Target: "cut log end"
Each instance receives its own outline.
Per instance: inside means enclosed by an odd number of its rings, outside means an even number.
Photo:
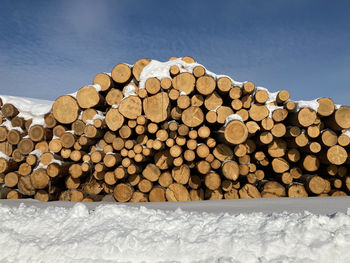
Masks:
[[[243,122],[236,120],[232,120],[234,121],[229,122],[224,131],[224,136],[227,142],[231,143],[232,144],[240,144],[245,142],[248,137],[248,130],[246,126]]]
[[[52,112],[56,120],[61,123],[66,124],[70,124],[74,122],[78,117],[79,111],[79,107],[77,102],[76,99],[71,96],[67,95],[66,95],[59,97],[54,103],[52,108]]]

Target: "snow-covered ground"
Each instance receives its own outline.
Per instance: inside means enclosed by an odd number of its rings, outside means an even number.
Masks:
[[[140,206],[113,204],[54,203],[46,204],[35,202],[19,205],[19,202],[1,202],[0,207],[0,262],[7,262],[349,262],[350,254],[350,210],[327,215],[320,213],[300,212],[296,213],[286,212],[269,212],[239,213],[223,213],[191,212],[178,209],[171,211],[160,209],[151,209]],[[265,199],[278,209],[281,205],[278,200]],[[337,203],[342,203],[343,210],[350,201],[341,197]],[[317,198],[325,201],[324,207],[331,205],[328,198]],[[205,207],[214,207],[218,204],[213,202]],[[258,204],[257,200],[250,204],[251,210],[254,203]],[[219,203],[227,208],[228,204]],[[305,208],[299,207],[299,212]]]

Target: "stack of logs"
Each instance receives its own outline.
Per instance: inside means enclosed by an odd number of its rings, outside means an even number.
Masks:
[[[13,129],[8,130],[5,125],[0,125],[0,151],[5,154],[0,159],[0,181],[2,185],[0,198],[34,198],[40,200],[99,201],[103,196],[112,195],[119,202],[170,201],[273,197],[340,196],[350,194],[350,177],[348,173],[350,139],[345,130],[350,128],[350,108],[343,106],[337,107],[330,98],[319,98],[317,110],[307,105],[301,106],[289,99],[290,95],[286,90],[280,91],[272,101],[271,96],[265,89],[257,89],[251,81],[238,86],[227,77],[215,77],[200,65],[196,65],[191,72],[184,72],[183,63],[195,63],[191,57],[184,57],[180,63],[172,65],[169,70],[171,77],[162,78],[150,77],[145,81],[145,88],[139,88],[141,71],[152,61],[148,59],[138,60],[134,65],[118,64],[110,74],[101,73],[95,76],[92,85],[82,87],[75,95],[65,95],[58,98],[44,119],[45,125],[33,125],[30,119],[26,120],[17,116],[19,112],[14,105],[0,103],[1,112],[0,123],[11,122]]]

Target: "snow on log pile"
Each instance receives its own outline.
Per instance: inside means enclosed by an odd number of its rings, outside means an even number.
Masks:
[[[350,136],[350,107],[335,105],[331,98],[321,98],[311,102],[290,100],[290,93],[285,90],[273,93],[250,82],[237,82],[228,77],[212,73],[189,57],[173,58],[163,63],[148,59],[140,59],[134,65],[117,64],[110,73],[101,73],[95,76],[92,84],[83,87],[73,94],[61,96],[54,103],[37,101],[31,104],[28,100],[1,95],[0,138],[0,198],[35,198],[41,200],[97,201],[111,193],[118,202],[172,201],[272,197],[341,196],[350,194],[350,177],[348,173]]]

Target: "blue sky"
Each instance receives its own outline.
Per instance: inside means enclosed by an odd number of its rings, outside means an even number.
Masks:
[[[95,74],[102,72],[110,72],[115,64],[126,62],[132,64],[137,60],[144,57],[165,61],[172,56],[191,55],[210,70],[220,74],[227,74],[239,81],[250,80],[273,91],[284,89],[290,90],[293,99],[311,99],[324,96],[332,97],[336,103],[350,105],[350,1],[313,1],[309,0],[283,1],[106,1],[14,1],[0,0],[0,94],[23,96],[54,100],[58,96],[75,91],[85,84],[90,84]]]

